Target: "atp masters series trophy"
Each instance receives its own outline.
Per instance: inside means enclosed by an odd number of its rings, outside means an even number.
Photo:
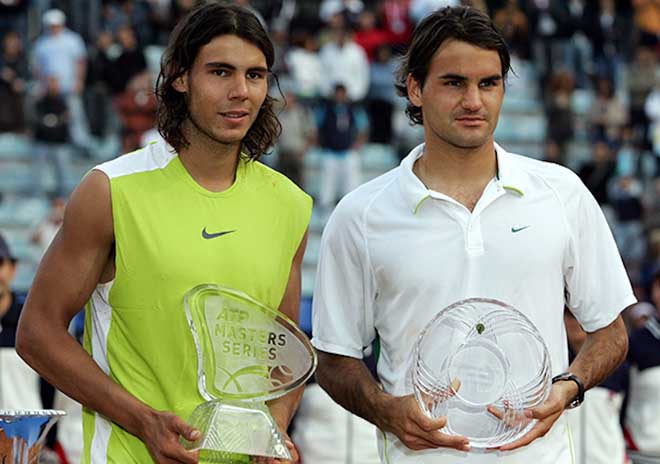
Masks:
[[[67,414],[63,411],[57,410],[0,410],[0,463],[5,464],[38,464],[39,456],[47,433],[58,419]]]
[[[316,354],[305,334],[285,315],[260,303],[242,292],[212,284],[205,284],[193,288],[184,296],[184,306],[197,351],[198,361],[198,390],[207,401],[196,408],[188,422],[202,432],[202,438],[194,442],[182,441],[187,449],[202,451],[206,462],[224,462],[236,455],[261,456],[290,459],[291,455],[265,402],[282,396],[302,385],[314,372],[317,362]]]
[[[518,439],[532,428],[536,421],[525,417],[524,410],[540,405],[547,398],[551,384],[551,368],[548,350],[538,330],[526,316],[511,306],[496,300],[474,298],[457,302],[442,310],[423,330],[416,344],[412,377],[414,392],[421,409],[432,418],[447,417],[447,424],[441,432],[467,437],[474,448],[495,448]]]

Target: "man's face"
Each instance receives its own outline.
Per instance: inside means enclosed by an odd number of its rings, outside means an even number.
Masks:
[[[0,297],[4,296],[6,293],[10,292],[11,288],[11,284],[14,279],[16,272],[16,264],[11,260],[7,258],[0,258]]]
[[[492,135],[496,127],[504,94],[504,85],[499,55],[497,51],[483,49],[462,41],[450,40],[443,43],[432,58],[426,80],[422,88],[412,76],[408,77],[408,92],[411,102],[422,109],[427,143],[435,142],[457,148],[475,149],[492,140]]]
[[[191,129],[188,135],[192,140],[201,136],[222,144],[239,144],[245,136],[256,118],[267,94],[268,69],[265,56],[258,47],[234,35],[223,35],[217,37],[200,49],[191,69],[173,84],[175,90],[186,93]]]

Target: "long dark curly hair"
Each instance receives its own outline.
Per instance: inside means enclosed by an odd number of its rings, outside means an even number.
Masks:
[[[457,7],[445,7],[428,16],[417,25],[413,34],[412,40],[407,52],[402,58],[396,74],[395,86],[398,94],[408,100],[406,112],[412,124],[423,124],[422,108],[412,104],[409,98],[406,81],[409,74],[415,79],[421,88],[425,82],[433,56],[442,43],[448,40],[453,39],[471,44],[484,49],[497,51],[500,57],[502,77],[504,81],[510,69],[510,55],[504,39],[488,16],[475,8],[464,6]]]
[[[169,43],[161,59],[161,68],[156,84],[156,95],[159,102],[157,114],[158,130],[164,139],[176,150],[190,146],[182,130],[182,125],[189,116],[188,105],[184,94],[174,89],[173,83],[191,68],[201,48],[220,35],[234,35],[253,44],[261,50],[265,56],[268,70],[272,69],[274,61],[274,47],[267,33],[255,15],[247,9],[233,5],[226,5],[211,1],[206,1],[194,8],[178,23],[171,34]],[[275,98],[267,95],[254,122],[242,141],[241,151],[252,159],[257,159],[274,145],[281,132],[281,125],[274,111]]]

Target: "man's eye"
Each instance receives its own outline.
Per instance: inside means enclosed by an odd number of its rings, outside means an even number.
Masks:
[[[252,72],[248,73],[248,78],[254,80],[262,79],[266,76],[262,73],[256,72]]]
[[[217,69],[212,71],[214,75],[221,77],[223,77],[227,75],[227,71],[223,69]]]

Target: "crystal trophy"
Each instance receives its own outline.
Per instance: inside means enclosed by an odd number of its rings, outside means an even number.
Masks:
[[[514,441],[529,431],[537,421],[524,416],[525,410],[536,407],[546,400],[551,386],[551,367],[549,354],[541,334],[526,316],[508,304],[492,299],[473,298],[454,303],[437,314],[420,334],[415,347],[412,375],[413,388],[418,404],[425,413],[432,418],[447,417],[447,424],[441,431],[446,434],[465,436],[474,448],[495,448]]]
[[[260,456],[291,459],[291,455],[265,402],[282,396],[304,384],[314,372],[317,364],[316,354],[309,340],[296,324],[279,311],[270,308],[239,291],[211,284],[196,286],[184,296],[184,307],[198,355],[198,389],[205,401],[193,411],[188,423],[201,431],[202,437],[193,443],[182,438],[183,445],[190,450],[200,450],[207,462],[231,462],[235,455]]]
[[[0,410],[0,462],[4,464],[38,464],[39,456],[47,433],[58,419],[67,414],[63,411],[57,410]]]

